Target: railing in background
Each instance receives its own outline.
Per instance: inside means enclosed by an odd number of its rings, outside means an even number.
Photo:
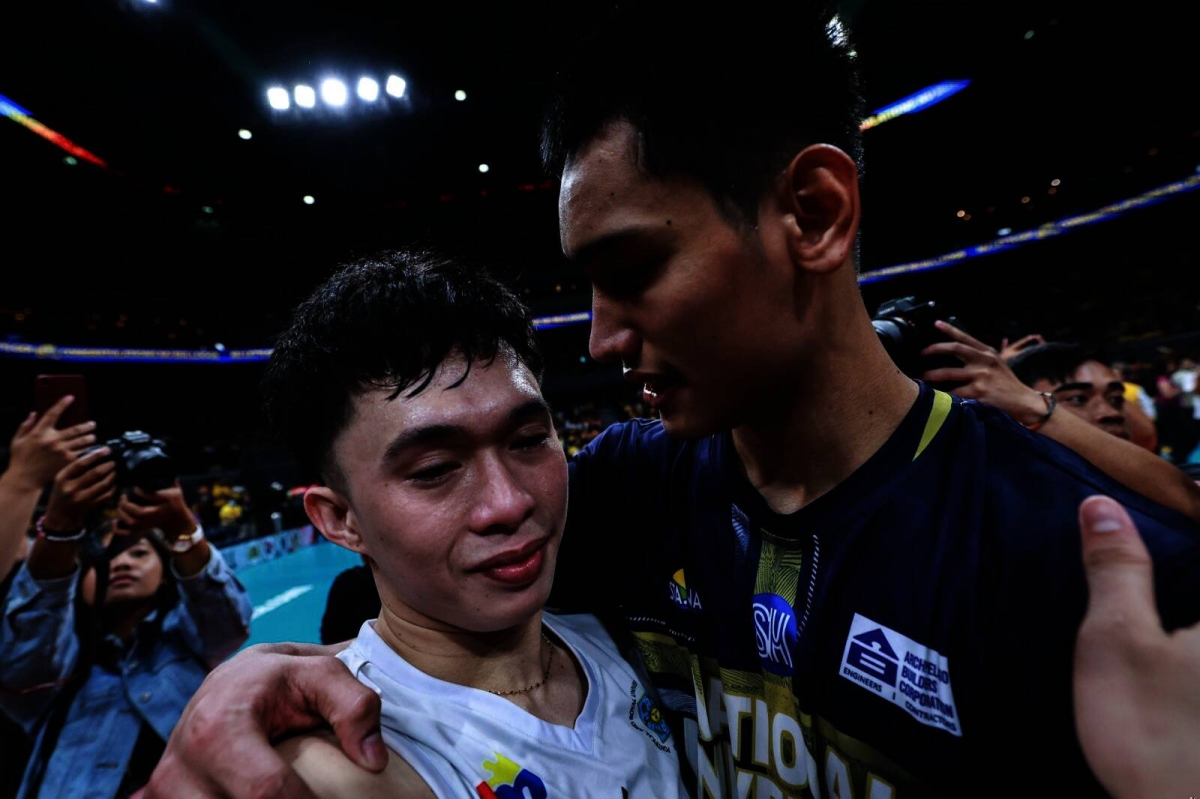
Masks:
[[[285,531],[225,547],[219,547],[221,552],[230,568],[236,571],[246,567],[274,560],[315,544],[322,540],[310,524],[300,528]]]

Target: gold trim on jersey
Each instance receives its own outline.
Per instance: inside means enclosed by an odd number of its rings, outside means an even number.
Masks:
[[[934,397],[930,413],[919,444],[913,457],[914,461],[918,458],[932,441],[943,426],[950,412],[953,402],[949,394],[939,391],[934,391]]]

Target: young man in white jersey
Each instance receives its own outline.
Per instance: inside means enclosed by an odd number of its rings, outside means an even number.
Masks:
[[[273,354],[264,389],[269,414],[297,458],[319,471],[325,483],[305,494],[308,517],[330,541],[367,557],[383,604],[378,619],[366,623],[340,659],[383,702],[383,740],[393,754],[381,775],[354,766],[335,743],[318,734],[287,740],[279,748],[316,796],[573,797],[629,795],[667,797],[683,794],[675,743],[652,698],[595,616],[552,617],[544,612],[566,516],[568,467],[538,382],[541,362],[524,307],[503,286],[482,274],[424,254],[398,253],[349,266],[332,277],[301,305]]]

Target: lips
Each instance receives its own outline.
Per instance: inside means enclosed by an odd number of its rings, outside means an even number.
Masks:
[[[535,552],[543,548],[550,537],[544,537],[527,542],[521,546],[506,550],[487,559],[476,566],[471,570],[479,571],[516,564],[525,561]]]
[[[110,588],[132,585],[136,580],[131,576],[121,576],[112,578],[109,583]]]
[[[545,562],[545,546],[549,537],[532,541],[522,546],[498,554],[486,560],[472,570],[500,583],[510,586],[524,586],[532,583],[541,575]]]

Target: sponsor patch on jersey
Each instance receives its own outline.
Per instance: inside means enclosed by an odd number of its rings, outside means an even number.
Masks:
[[[759,658],[763,667],[770,672],[782,676],[791,676],[794,671],[794,653],[797,640],[796,614],[793,608],[781,595],[770,593],[760,593],[753,597],[752,606],[753,622]]]
[[[629,719],[631,727],[645,734],[653,745],[661,752],[668,753],[672,751],[667,742],[671,735],[670,728],[663,714],[654,702],[641,688],[636,680],[631,683],[629,694],[630,698]]]
[[[668,584],[668,593],[672,603],[683,610],[701,610],[702,607],[699,594],[693,589],[689,589],[687,585],[684,570],[680,569],[674,573]]]
[[[944,730],[958,737],[963,736],[952,692],[947,658],[926,646],[857,613],[851,625],[839,671],[841,676],[903,709],[921,723]]]

